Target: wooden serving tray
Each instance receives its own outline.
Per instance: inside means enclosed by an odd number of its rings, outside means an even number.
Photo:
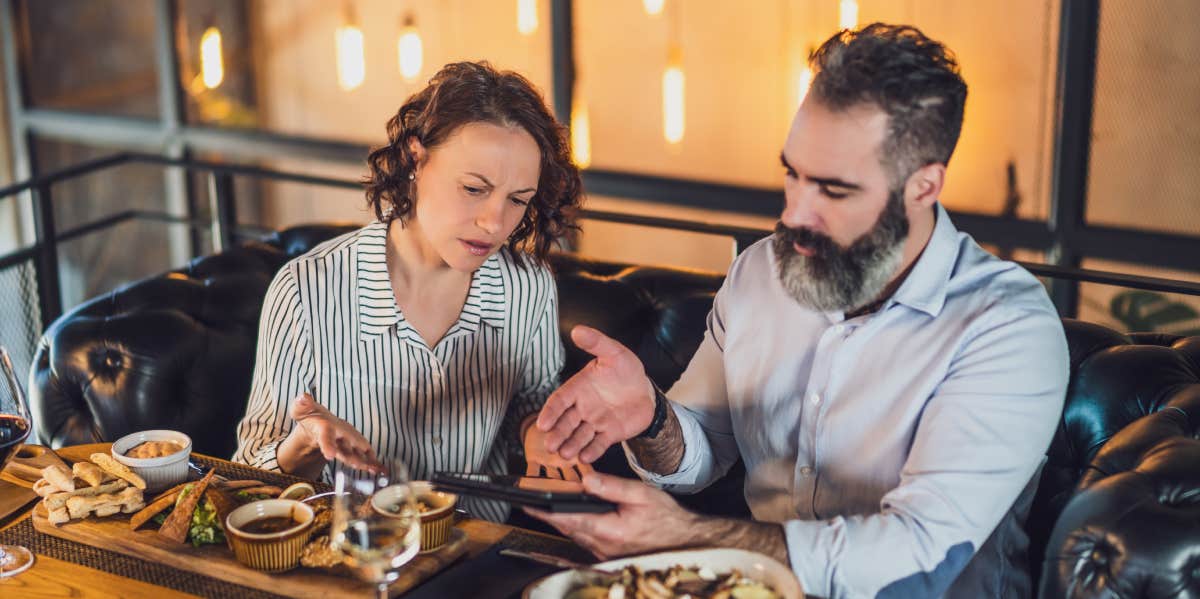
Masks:
[[[45,509],[40,503],[31,515],[34,528],[43,533],[122,554],[273,593],[289,596],[351,597],[360,599],[373,593],[374,587],[355,578],[317,569],[299,568],[285,573],[271,574],[249,568],[236,561],[226,545],[204,545],[194,548],[190,543],[178,544],[161,536],[151,527],[134,531],[130,529],[127,515],[75,520],[56,526],[47,520]],[[402,568],[400,577],[390,588],[392,596],[409,590],[438,572],[464,554],[467,548],[467,533],[454,528],[446,545],[436,551],[420,554]]]
[[[224,544],[193,546],[189,543],[179,544],[160,536],[153,525],[149,524],[136,531],[130,530],[128,513],[102,518],[89,517],[81,520],[75,520],[56,526],[48,521],[45,507],[39,503],[30,516],[35,529],[42,533],[152,562],[276,594],[288,596],[317,596],[332,598],[361,598],[373,595],[375,587],[356,578],[331,571],[301,567],[285,573],[271,574],[249,568],[236,561],[231,550]],[[459,528],[453,528],[447,544],[435,551],[419,554],[401,569],[399,579],[390,586],[390,595],[395,596],[408,591],[455,561],[468,550],[467,533]],[[63,456],[70,460],[74,457],[61,450]]]

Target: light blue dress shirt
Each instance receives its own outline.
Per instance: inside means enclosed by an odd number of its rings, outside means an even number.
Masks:
[[[808,594],[837,597],[1004,597],[1032,595],[1024,551],[1028,543],[1022,528],[1044,456],[1060,418],[1069,372],[1067,348],[1061,322],[1040,281],[1015,264],[995,258],[955,228],[939,204],[934,233],[908,277],[878,312],[847,320],[842,313],[819,313],[800,306],[781,288],[770,238],[754,245],[735,261],[709,315],[706,336],[682,377],[668,394],[682,427],[686,449],[678,471],[662,477],[643,470],[627,451],[632,466],[644,480],[675,492],[696,492],[718,479],[741,455],[746,465],[745,497],[756,520],[783,523],[791,565]]]

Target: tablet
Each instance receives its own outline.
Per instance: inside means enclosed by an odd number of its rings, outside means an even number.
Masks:
[[[436,490],[502,501],[555,513],[595,513],[615,511],[616,505],[583,492],[581,483],[556,479],[452,472],[435,472],[431,479]]]

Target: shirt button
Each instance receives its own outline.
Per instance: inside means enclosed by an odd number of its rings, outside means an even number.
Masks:
[[[813,469],[809,466],[805,466],[800,469],[800,471],[801,475],[805,476],[809,476],[813,473]]]
[[[820,395],[816,393],[812,393],[809,398],[812,404],[819,405],[821,401]]]
[[[432,441],[434,445],[441,445],[443,439],[439,436],[434,436],[436,437],[433,437]]]

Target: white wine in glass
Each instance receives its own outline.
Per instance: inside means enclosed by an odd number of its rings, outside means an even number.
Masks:
[[[400,568],[416,555],[420,547],[420,519],[416,503],[415,490],[408,479],[405,466],[400,460],[383,460],[382,472],[374,473],[354,469],[339,463],[335,471],[334,511],[331,532],[331,545],[346,556],[345,563],[361,578],[376,585],[379,598],[387,598],[389,585],[399,578]]]
[[[6,381],[7,393],[0,389],[0,470],[4,469],[8,462],[20,449],[32,430],[32,423],[24,395],[11,362],[10,356],[5,348],[0,347],[0,368]],[[29,568],[34,560],[32,553],[25,547],[0,544],[0,579],[15,575]]]

